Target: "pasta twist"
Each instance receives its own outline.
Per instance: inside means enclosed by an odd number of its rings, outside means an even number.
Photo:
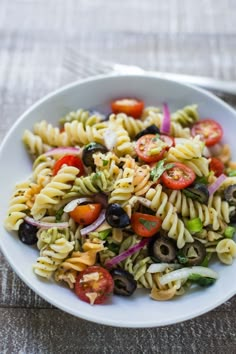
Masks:
[[[150,208],[155,211],[157,216],[159,216],[162,220],[162,228],[167,231],[169,237],[175,239],[177,242],[177,248],[183,248],[186,242],[193,242],[193,238],[190,233],[186,228],[182,220],[180,220],[176,211],[176,207],[175,203],[172,203],[167,194],[163,191],[162,187],[159,183],[154,190],[152,187],[146,194],[145,198],[151,201]]]
[[[70,123],[65,123],[64,127],[66,136],[68,140],[72,146],[78,144],[86,145],[87,144],[91,142],[95,142],[99,143],[104,144],[104,137],[103,139],[104,132],[108,125],[108,123],[106,122],[97,123],[91,126],[87,125],[84,127],[83,123],[82,123],[75,120]]]
[[[127,167],[124,169],[122,177],[116,180],[114,184],[110,199],[109,198],[109,203],[118,203],[122,204],[129,200],[131,196],[134,191],[134,187],[133,183],[134,177],[134,170]]]
[[[159,128],[161,128],[163,117],[161,113],[160,115],[160,110],[152,107],[147,107],[144,111],[142,117],[142,119],[148,120],[150,122],[149,126],[150,124],[154,124]],[[171,121],[170,134],[174,137],[188,138],[191,136],[189,127],[183,128],[183,126],[177,122]]]
[[[96,262],[97,257],[97,253],[98,253],[104,249],[103,243],[102,241],[97,239],[93,239],[93,241],[87,241],[83,244],[82,249],[83,247],[83,252],[77,251],[78,252],[73,252],[70,258],[68,258],[61,264],[61,268],[65,270],[72,270],[81,271],[87,267],[88,266],[94,265]]]
[[[37,220],[43,217],[46,213],[47,209],[59,202],[61,198],[65,195],[67,191],[71,189],[71,183],[73,183],[79,171],[77,168],[70,166],[65,166],[60,169],[56,176],[53,177],[50,183],[45,186],[36,197],[35,202],[31,210],[32,216]]]
[[[26,203],[27,203],[27,198],[25,197],[25,193],[30,187],[30,181],[25,181],[27,182],[23,182],[16,185],[14,192],[10,200],[7,218],[5,219],[4,224],[7,230],[18,230],[26,215],[29,209],[29,208]]]
[[[108,172],[104,171],[105,172],[100,172],[92,173],[92,174],[85,177],[81,177],[77,178],[76,179],[71,190],[70,191],[67,195],[67,197],[74,196],[87,196],[95,194],[101,191],[106,192],[110,191],[113,187],[113,181]]]
[[[51,146],[55,147],[66,146],[70,146],[70,141],[68,138],[67,134],[64,132],[60,132],[60,129],[57,127],[53,127],[51,123],[50,125],[47,121],[44,120],[40,122],[35,124],[33,130],[35,135],[36,134],[37,135],[42,139],[43,143],[48,144]]]
[[[144,121],[138,120],[140,119],[135,119],[132,117],[130,117],[123,113],[120,113],[115,116],[114,114],[109,117],[110,121],[115,121],[116,119],[122,123],[123,128],[127,131],[130,138],[132,139],[141,131],[147,126],[149,122],[148,120]]]
[[[101,117],[95,114],[92,114],[88,111],[82,109],[78,109],[80,110],[70,112],[59,120],[60,124],[64,124],[68,122],[70,123],[71,122],[75,120],[82,123],[85,128],[86,125],[91,126],[101,121]]]
[[[139,166],[135,169],[133,182],[134,186],[134,194],[138,196],[142,196],[149,190],[153,183],[153,181],[150,181],[150,166],[146,165],[144,165],[139,167]]]
[[[114,120],[115,116],[111,115],[109,121],[109,126],[106,134],[109,135],[111,131],[116,137],[116,139],[115,144],[113,149],[115,153],[118,157],[127,155],[131,155],[131,156],[135,154],[134,144],[131,140],[128,133],[123,127],[122,123],[122,119],[115,119]]]
[[[186,197],[182,191],[176,190],[172,190],[169,196],[169,202],[175,206],[177,212],[183,217],[189,217],[190,219],[199,218],[202,222],[204,226],[212,225],[213,230],[215,231],[219,229],[221,224],[220,224],[218,215],[217,211],[213,208],[199,202]]]
[[[42,229],[42,228],[38,230],[37,235],[38,240],[37,242],[37,246],[39,250],[43,249],[49,245],[55,243],[55,241],[64,237],[66,240],[70,241],[70,234],[69,229],[61,230],[55,227],[54,227],[50,229]]]
[[[99,172],[107,171],[110,176],[114,179],[116,179],[118,176],[120,172],[120,168],[118,166],[120,160],[114,153],[110,152],[109,152],[105,154],[101,153],[98,153],[93,155],[94,161],[94,163],[96,167],[96,171]]]
[[[200,119],[197,109],[197,105],[190,105],[186,106],[182,109],[176,111],[171,117],[171,119],[175,122],[180,124],[184,127],[193,125],[196,122]]]
[[[233,263],[233,258],[236,258],[236,243],[231,239],[224,239],[220,241],[219,242],[216,247],[217,256],[222,263],[227,264],[229,265]]]
[[[62,268],[60,268],[55,271],[55,275],[54,277],[57,282],[63,281],[67,283],[70,289],[73,289],[76,282],[77,272],[76,270],[71,269],[67,270]]]
[[[194,158],[191,160],[187,160],[183,161],[183,163],[192,169],[196,174],[196,175],[201,177],[204,176],[208,176],[209,174],[209,161],[208,159],[204,157],[199,157],[201,158]]]
[[[44,153],[50,149],[52,147],[49,145],[44,143],[41,137],[34,134],[30,131],[25,129],[22,140],[28,151],[34,158]]]
[[[230,216],[235,210],[235,206],[230,206],[228,202],[227,201],[223,201],[221,197],[218,195],[211,195],[208,202],[208,207],[212,207],[216,210],[218,215],[221,219],[227,223],[230,223]]]
[[[35,162],[33,166],[33,181],[38,184],[44,186],[49,183],[52,178],[52,170],[55,163],[55,160],[49,157],[41,156],[43,157],[40,156]]]
[[[50,244],[45,248],[43,248],[40,252],[40,257],[38,257],[37,261],[33,266],[34,272],[41,277],[50,278],[52,274],[68,256],[69,254],[73,249],[74,243],[72,242],[67,241],[63,236],[62,238],[56,239],[54,243]]]
[[[177,143],[175,146],[170,148],[167,154],[167,161],[174,162],[176,162],[186,160],[190,160],[194,159],[199,158],[202,156],[203,148],[203,143],[200,141],[198,136],[194,138],[190,140],[191,139],[187,139],[182,143]]]

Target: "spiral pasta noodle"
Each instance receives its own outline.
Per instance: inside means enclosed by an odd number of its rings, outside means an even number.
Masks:
[[[40,137],[43,142],[43,143],[48,144],[53,147],[68,146],[70,145],[70,141],[68,138],[67,134],[64,132],[60,132],[60,129],[57,127],[53,127],[52,124],[47,123],[45,120],[35,124],[33,129],[34,133],[35,134]]]
[[[182,109],[178,110],[171,116],[171,120],[182,125],[183,127],[190,126],[196,122],[200,119],[197,109],[197,105],[189,105],[187,106],[186,106]]]
[[[34,157],[36,157],[44,153],[50,149],[52,147],[49,145],[44,143],[41,137],[34,134],[30,131],[29,130],[25,130],[22,140],[30,154]]]
[[[233,240],[229,239],[224,239],[220,241],[219,242],[216,247],[216,249],[217,255],[220,261],[225,264],[232,264],[233,260],[233,258],[236,258],[236,244]]]
[[[81,109],[76,110],[78,111],[72,111],[67,114],[59,120],[60,124],[64,124],[68,122],[69,123],[75,120],[75,121],[80,122],[84,125],[82,126],[87,126],[85,125],[91,126],[101,121],[101,117],[95,114],[91,114],[89,111]]]
[[[30,187],[30,181],[25,181],[27,182],[18,183],[15,188],[14,192],[10,200],[8,212],[8,214],[5,220],[4,224],[7,230],[18,230],[20,225],[23,221],[23,220],[26,215],[29,208],[26,203],[27,203],[27,199],[25,196],[26,190],[27,192]]]
[[[56,239],[54,243],[50,244],[48,247],[44,248],[40,251],[40,257],[38,257],[37,261],[33,266],[34,271],[36,274],[42,276],[40,277],[50,278],[53,273],[59,266],[68,256],[68,255],[73,249],[73,242],[71,242],[67,241],[63,236],[62,238]]]
[[[48,209],[53,205],[57,204],[59,201],[71,187],[70,183],[73,183],[79,171],[77,168],[73,167],[66,166],[61,168],[56,176],[54,176],[50,183],[45,186],[36,197],[35,202],[31,210],[32,215],[35,219],[39,219],[43,217]]]

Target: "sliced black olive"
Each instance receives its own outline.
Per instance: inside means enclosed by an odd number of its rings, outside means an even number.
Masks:
[[[159,129],[156,125],[153,124],[151,125],[137,134],[134,139],[137,140],[141,137],[148,134],[160,134],[160,130]]]
[[[38,240],[36,235],[38,230],[38,228],[37,227],[27,223],[27,222],[24,221],[20,226],[18,232],[18,236],[21,242],[22,242],[28,245],[32,245],[36,243]]]
[[[158,234],[151,239],[148,246],[148,249],[150,256],[159,261],[168,263],[173,261],[176,257],[177,251],[176,247],[173,241],[172,240]]]
[[[234,205],[236,205],[236,184],[228,186],[225,190],[224,193],[225,200],[229,202],[229,204]]]
[[[120,269],[116,268],[118,269],[114,269],[110,272],[114,281],[114,293],[118,295],[126,296],[130,296],[133,294],[137,287],[137,282],[134,278],[132,274],[127,271]]]
[[[94,165],[93,154],[99,152],[105,153],[109,151],[107,149],[104,145],[94,142],[92,142],[90,143],[84,147],[82,154],[82,159],[85,166],[90,167],[94,167]]]
[[[114,227],[115,228],[123,228],[129,225],[130,224],[130,220],[127,214],[124,210],[119,204],[115,203],[111,204],[109,204],[105,214],[106,220],[110,226]]]
[[[197,183],[192,187],[190,187],[183,190],[184,194],[188,197],[192,199],[194,199],[200,202],[201,203],[207,204],[207,203],[209,199],[209,193],[208,189],[206,185],[201,183]]]
[[[206,250],[204,246],[200,241],[196,240],[192,243],[186,243],[184,247],[181,251],[181,253],[186,259],[186,260],[185,264],[188,266],[194,266],[202,264],[206,256]],[[195,255],[189,255],[189,254],[191,247],[194,251]]]

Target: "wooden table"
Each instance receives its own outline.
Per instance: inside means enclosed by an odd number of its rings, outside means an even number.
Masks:
[[[4,136],[18,116],[35,101],[51,91],[66,83],[88,74],[87,61],[80,56],[85,54],[94,59],[140,65],[147,69],[151,69],[208,76],[232,80],[236,80],[236,5],[234,0],[204,0],[200,1],[188,0],[147,0],[142,2],[133,0],[106,1],[102,0],[0,0],[0,139]],[[3,255],[0,256],[0,353],[92,353],[141,353],[236,353],[236,297],[209,313],[190,321],[166,327],[147,329],[129,329],[115,328],[94,324],[74,317],[54,308],[36,295],[13,273]],[[80,68],[79,73],[73,69],[72,49],[77,51]],[[99,72],[99,65],[88,64],[94,68]]]

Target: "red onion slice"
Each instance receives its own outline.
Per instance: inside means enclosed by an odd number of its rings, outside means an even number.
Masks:
[[[71,154],[76,155],[80,154],[81,149],[73,147],[58,147],[60,148],[55,148],[51,149],[43,154],[46,156],[53,156],[57,154]]]
[[[68,222],[56,223],[49,223],[36,220],[28,216],[27,215],[24,219],[27,223],[40,228],[47,229],[55,227],[60,229],[65,228],[67,228],[69,226]]]
[[[109,151],[113,150],[113,149],[117,142],[118,137],[116,132],[111,129],[108,128],[104,133],[104,141],[105,145]]]
[[[99,216],[93,223],[82,229],[80,231],[81,236],[84,236],[93,231],[97,229],[105,220],[105,209],[103,209],[100,214]]]
[[[79,205],[82,203],[87,202],[92,202],[94,201],[90,198],[88,198],[84,197],[86,198],[81,198],[75,199],[70,202],[64,207],[63,211],[68,213],[72,211]]]
[[[221,174],[214,183],[212,183],[209,187],[208,185],[208,190],[210,195],[214,194],[216,190],[218,190],[220,186],[224,181],[227,177],[225,176],[227,175]]]
[[[162,133],[166,134],[170,134],[171,122],[171,117],[168,105],[166,104],[168,103],[164,103],[163,106],[163,118],[162,122],[161,129],[160,129]]]
[[[105,266],[108,268],[110,268],[115,265],[119,263],[133,254],[141,249],[148,243],[149,239],[147,238],[143,238],[139,243],[131,247],[117,256],[105,262]]]
[[[106,194],[102,193],[100,193],[96,194],[93,198],[94,202],[99,203],[105,208],[108,206],[108,198]]]

